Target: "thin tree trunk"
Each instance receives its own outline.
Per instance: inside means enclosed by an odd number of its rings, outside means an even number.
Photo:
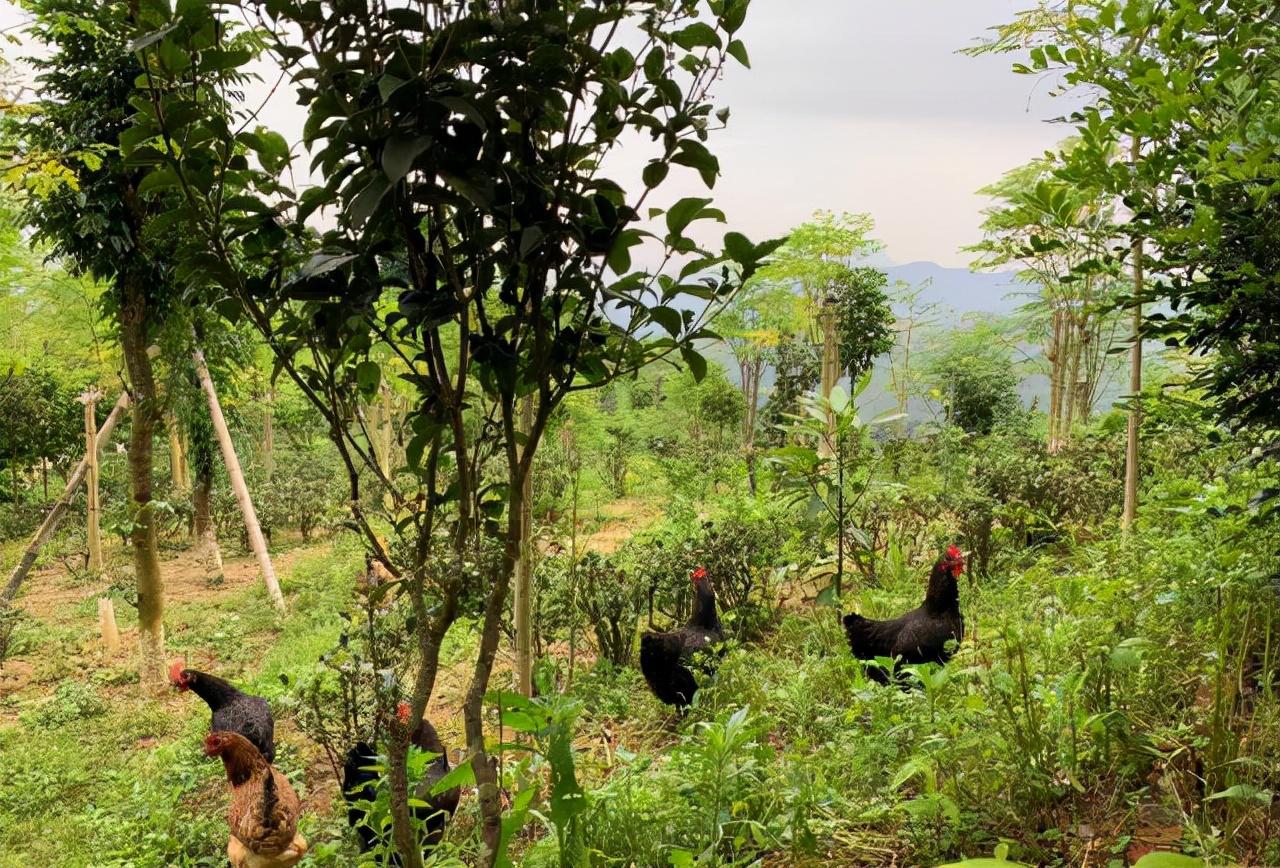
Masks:
[[[833,305],[824,300],[820,315],[823,339],[820,394],[824,400],[829,400],[839,378],[840,367],[838,342],[836,328],[836,313]],[[826,412],[827,421],[825,435],[819,445],[819,454],[824,457],[830,457],[833,453],[836,422],[833,412],[828,408]]]
[[[756,460],[754,445],[760,382],[762,373],[762,358],[758,355],[742,366],[746,404],[743,428],[743,446],[746,458],[750,494],[754,497],[757,493]],[[747,389],[748,379],[750,384]]]
[[[139,672],[141,684],[146,688],[162,689],[166,682],[165,665],[163,580],[159,560],[157,534],[152,503],[153,445],[155,429],[161,418],[161,409],[155,385],[147,338],[147,311],[145,288],[136,284],[137,278],[130,276],[123,278],[124,303],[119,316],[123,353],[133,392],[132,424],[128,456],[134,512],[130,537],[133,549],[138,600],[140,658]]]
[[[1048,449],[1051,453],[1058,451],[1060,434],[1060,424],[1063,402],[1063,370],[1064,355],[1062,346],[1063,330],[1063,313],[1055,307],[1052,317],[1052,335],[1050,339],[1050,352],[1046,354],[1050,364],[1050,396],[1048,418]]]
[[[516,639],[516,690],[525,697],[532,697],[532,662],[533,658],[531,637],[532,617],[532,514],[531,494],[532,467],[523,480],[521,528],[519,560],[516,566],[514,597],[514,616]],[[531,394],[523,399],[520,412],[520,427],[526,438],[534,425],[534,398]]]
[[[572,471],[573,475],[572,492],[569,580],[570,584],[570,612],[568,675],[565,684],[566,693],[572,684],[575,670],[576,656],[577,622],[578,602],[577,598],[578,524],[579,489],[580,472],[575,460]]]
[[[97,444],[96,403],[101,394],[95,389],[90,389],[81,395],[79,399],[84,405],[84,418],[87,468],[85,476],[87,494],[86,499],[87,525],[88,569],[95,574],[102,572],[104,562],[100,531],[99,481],[100,474]]]
[[[1071,316],[1068,326],[1070,366],[1066,373],[1067,390],[1066,395],[1066,407],[1064,415],[1064,423],[1060,431],[1060,440],[1064,445],[1071,440],[1072,428],[1078,414],[1079,392],[1079,375],[1083,342],[1081,338],[1081,328]]]
[[[504,556],[486,602],[482,631],[473,677],[464,701],[464,723],[468,746],[477,786],[477,794],[481,815],[481,831],[484,848],[478,864],[490,868],[496,863],[501,835],[501,820],[502,810],[496,758],[491,758],[486,749],[483,728],[483,699],[487,690],[500,638],[500,625],[506,599],[520,556],[520,542],[523,538],[525,477],[531,469],[509,458],[511,499],[508,504],[508,523]],[[534,450],[539,432],[530,433],[525,449]]]
[[[67,510],[76,491],[86,478],[87,470],[87,457],[80,461],[67,480],[63,495],[50,509],[44,520],[33,536],[17,565],[13,569],[3,592],[0,596],[0,609],[6,608],[11,602],[34,563],[41,549],[56,529],[62,517]],[[99,451],[108,444],[115,427],[130,401],[127,391],[121,395],[97,434],[97,444]]]
[[[261,457],[263,469],[268,480],[274,475],[274,404],[275,394],[274,389],[268,389],[264,411]]]
[[[1141,419],[1142,365],[1142,304],[1137,300],[1132,311],[1132,343],[1130,355],[1130,384],[1131,403],[1128,418],[1124,494],[1124,502],[1121,523],[1122,529],[1129,531],[1135,522],[1138,497],[1139,430]],[[1143,239],[1139,237],[1132,241],[1134,295],[1139,299],[1144,287],[1144,248]],[[1140,141],[1135,135],[1131,148],[1132,163],[1136,168],[1140,155]]]
[[[214,584],[220,582],[224,575],[224,566],[212,516],[212,495],[214,479],[213,444],[209,442],[192,441],[192,453],[194,471],[192,485],[193,526],[197,557],[204,567],[207,583]]]
[[[285,604],[256,514],[224,416],[202,352],[198,347],[192,351],[197,375],[208,402],[211,419],[233,490],[238,501],[251,547],[258,561],[268,593],[274,606],[281,612],[285,612]]]
[[[190,487],[190,482],[186,457],[181,440],[176,419],[171,413],[167,420],[171,481],[175,488],[185,490]]]

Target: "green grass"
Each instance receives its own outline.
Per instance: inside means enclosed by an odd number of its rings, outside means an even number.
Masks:
[[[141,696],[133,685],[137,672],[127,668],[100,669],[67,666],[59,695],[48,699],[28,699],[17,723],[0,727],[0,767],[5,770],[0,800],[0,866],[221,865],[225,863],[225,789],[221,766],[203,757],[199,745],[208,725],[208,709],[190,697],[155,699]],[[286,618],[280,620],[258,586],[202,603],[170,607],[167,613],[168,651],[176,657],[187,651],[214,654],[225,667],[223,672],[249,690],[276,700],[286,691],[278,675],[308,670],[336,638],[342,622],[337,615],[348,599],[361,558],[358,546],[341,537],[331,549],[305,558],[281,582],[292,606]],[[305,798],[304,771],[314,751],[284,736],[276,761]],[[54,653],[76,638],[71,628],[54,630],[28,622],[24,647],[39,655]],[[340,833],[331,818],[310,811],[303,819],[303,835],[325,838]]]

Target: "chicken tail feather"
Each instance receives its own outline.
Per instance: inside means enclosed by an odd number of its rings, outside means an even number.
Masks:
[[[262,820],[264,825],[270,823],[278,802],[278,795],[275,780],[275,775],[272,769],[268,768],[263,787]]]

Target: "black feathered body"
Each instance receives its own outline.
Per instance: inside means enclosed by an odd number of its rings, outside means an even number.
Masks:
[[[875,620],[853,613],[844,616],[842,620],[852,653],[858,659],[871,661],[879,657],[896,658],[907,664],[935,663],[944,664],[953,656],[947,645],[963,640],[964,622],[960,611],[955,577],[942,561],[934,568],[925,602],[919,607],[896,618],[888,620]],[[868,675],[880,683],[888,683],[889,677],[879,666],[867,667]]]
[[[269,705],[264,698],[243,693],[228,682],[218,677],[194,670],[184,670],[187,688],[198,695],[210,707],[212,714],[211,731],[227,731],[239,733],[252,743],[269,763],[274,762],[274,724]]]
[[[641,669],[654,695],[663,703],[683,708],[689,705],[697,688],[696,680],[689,666],[695,654],[706,651],[724,639],[723,629],[716,613],[714,594],[706,579],[697,583],[693,616],[685,626],[678,630],[664,633],[647,632],[641,637],[640,658]],[[705,660],[703,668],[708,672],[714,669],[713,661]]]
[[[423,823],[424,847],[433,848],[441,840],[449,818],[456,812],[460,797],[460,789],[456,787],[434,796],[429,792],[450,769],[446,750],[432,724],[424,719],[411,738],[411,743],[422,751],[437,754],[412,796],[425,802],[427,806],[411,808],[411,814]],[[343,794],[348,803],[348,822],[357,832],[361,840],[361,851],[368,851],[379,842],[380,836],[365,823],[366,811],[354,803],[360,800],[373,802],[376,798],[379,773],[366,767],[378,764],[377,752],[366,742],[360,742],[349,750],[345,759],[343,777]],[[399,864],[397,859],[392,859],[393,864]]]

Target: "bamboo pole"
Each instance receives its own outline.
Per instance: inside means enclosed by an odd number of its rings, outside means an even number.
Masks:
[[[285,604],[256,514],[212,380],[202,351],[197,347],[192,354],[200,384],[206,396],[214,429],[235,495],[239,504],[251,547],[259,563],[267,590],[275,607],[281,612],[285,612]]]
[[[100,597],[98,601],[100,627],[104,644],[109,654],[113,655],[119,650],[120,640],[112,601],[110,597]]]
[[[87,496],[87,527],[88,569],[95,574],[102,572],[104,561],[101,540],[100,525],[99,482],[100,478],[99,453],[97,442],[96,403],[102,396],[102,392],[92,387],[77,398],[84,406],[84,422],[86,443],[85,458],[87,465],[85,477]]]
[[[10,574],[6,587],[0,597],[0,609],[7,607],[36,560],[40,550],[54,531],[68,508],[75,492],[87,476],[87,456],[78,465],[69,477],[63,495],[52,507],[30,541],[21,558]],[[99,451],[109,443],[114,429],[130,401],[128,393],[122,393],[97,435],[97,447]]]

